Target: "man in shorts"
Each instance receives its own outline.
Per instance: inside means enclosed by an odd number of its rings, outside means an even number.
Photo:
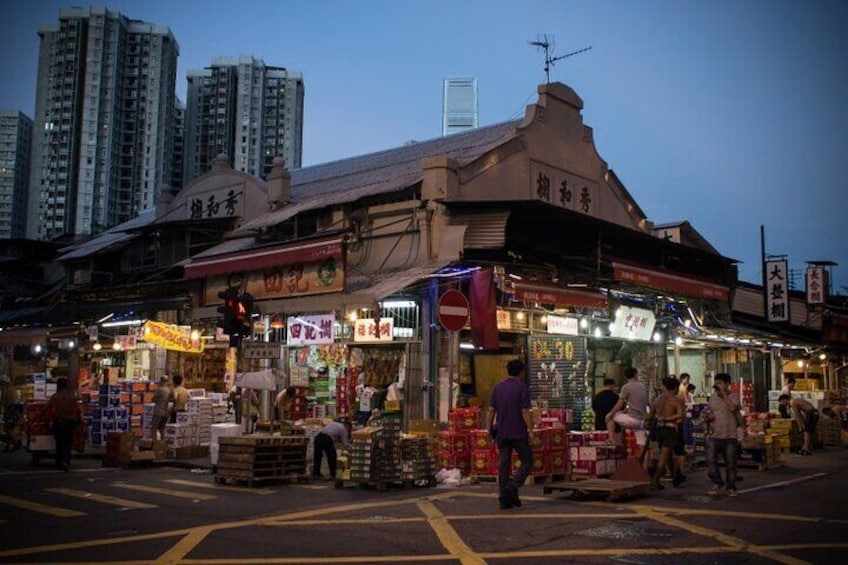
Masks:
[[[638,381],[638,372],[636,368],[630,367],[625,370],[627,381],[621,390],[620,398],[613,408],[607,415],[605,419],[610,440],[619,445],[624,445],[623,435],[616,433],[616,423],[620,428],[636,430],[640,432],[644,429],[644,425],[648,404],[648,396],[646,386]],[[637,443],[644,444],[644,433],[637,433]]]
[[[798,455],[811,455],[811,447],[812,435],[815,431],[819,418],[818,410],[809,402],[802,398],[792,398],[787,394],[783,394],[779,396],[779,402],[781,406],[794,412],[795,417],[803,431],[803,447],[796,452]]]
[[[654,485],[659,491],[664,488],[660,482],[660,478],[665,474],[668,463],[671,459],[672,451],[678,439],[678,425],[683,420],[685,413],[685,407],[683,401],[678,397],[679,383],[675,378],[667,377],[663,379],[664,393],[654,401],[650,415],[650,419],[655,421],[656,439],[661,450],[659,460],[652,479]],[[675,486],[680,483],[675,482]]]

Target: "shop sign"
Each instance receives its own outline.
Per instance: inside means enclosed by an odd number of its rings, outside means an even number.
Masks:
[[[181,326],[159,322],[149,321],[144,324],[144,338],[146,342],[155,344],[165,349],[184,352],[199,353],[203,352],[204,346],[202,340],[191,340],[191,326]]]
[[[335,339],[335,317],[332,313],[326,315],[294,316],[287,318],[287,345],[292,346],[299,346],[325,344],[332,344]]]
[[[509,311],[505,310],[498,309],[496,312],[496,319],[497,329],[503,331],[511,329],[511,317]]]
[[[807,303],[811,305],[820,305],[826,303],[827,285],[827,271],[821,266],[808,266],[806,273],[806,289]]]
[[[729,291],[728,287],[701,281],[677,274],[656,271],[649,269],[617,262],[612,262],[613,276],[616,280],[640,286],[663,290],[669,292],[709,299],[713,299],[725,301],[729,300]]]
[[[244,193],[240,190],[229,187],[210,191],[190,197],[186,206],[187,219],[200,219],[234,217],[243,215],[243,207]]]
[[[543,201],[565,209],[597,217],[598,195],[598,183],[532,160],[530,166],[531,178],[530,195],[531,199]]]
[[[340,261],[332,256],[319,262],[302,263],[271,268],[246,273],[246,292],[250,293],[256,300],[286,298],[336,292],[342,292],[344,287],[344,272]],[[228,286],[225,277],[207,285],[205,296],[205,305],[213,304],[222,302],[217,294]]]
[[[137,345],[136,335],[116,335],[114,339],[115,343],[119,344],[121,350],[127,351],[128,350],[135,350]]]
[[[784,322],[789,321],[788,268],[788,261],[784,260],[765,261],[764,269],[766,282],[764,286],[766,310],[766,320],[769,322]]]
[[[88,336],[89,341],[94,342],[98,341],[98,325],[91,325],[86,328],[86,332]]]
[[[579,322],[578,318],[547,315],[547,330],[549,334],[569,335],[573,335],[575,336],[579,334]]]
[[[646,309],[624,306],[620,306],[616,311],[615,319],[611,327],[611,336],[626,339],[649,341],[651,340],[656,321],[655,314],[651,311]]]
[[[379,326],[375,319],[369,318],[357,319],[354,323],[354,342],[379,342],[392,341],[393,337],[393,318],[380,318]]]
[[[242,357],[245,359],[280,359],[282,356],[282,346],[278,343],[248,342],[243,343]]]

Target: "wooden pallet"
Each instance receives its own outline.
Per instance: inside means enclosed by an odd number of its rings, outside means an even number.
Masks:
[[[566,479],[566,475],[562,474],[545,474],[543,475],[529,475],[525,481],[525,486],[538,485],[544,485],[554,482],[561,481]],[[481,482],[497,482],[498,478],[497,475],[481,475],[471,475],[472,479]]]
[[[238,486],[246,486],[251,488],[260,483],[269,483],[267,482],[286,484],[300,484],[309,482],[309,476],[306,474],[290,474],[262,476],[252,476],[248,477],[223,473],[216,473],[213,480],[218,484],[228,484]]]
[[[573,498],[602,497],[609,501],[613,501],[636,496],[640,496],[652,490],[654,486],[649,482],[625,481],[597,478],[575,481],[569,481],[555,482],[545,485],[543,489],[543,494],[550,494],[551,492],[570,491]]]
[[[252,447],[291,446],[306,446],[309,441],[307,437],[303,436],[265,436],[254,435],[250,436],[227,436],[219,438],[219,445],[222,449],[225,446],[247,446]]]

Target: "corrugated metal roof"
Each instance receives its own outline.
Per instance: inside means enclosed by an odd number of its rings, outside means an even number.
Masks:
[[[278,210],[264,214],[242,226],[236,234],[277,224],[301,212],[347,202],[353,202],[365,196],[389,193],[412,185],[422,179],[421,160],[426,157],[444,155],[464,165],[478,158],[485,153],[515,137],[520,121],[510,121],[454,135],[442,137],[401,147],[292,171],[292,203]]]
[[[506,209],[472,214],[455,214],[451,216],[450,224],[455,225],[466,225],[464,244],[465,249],[501,249],[505,247],[506,231],[506,225],[511,211]]]
[[[128,221],[113,227],[98,235],[84,242],[67,247],[62,250],[66,253],[58,257],[56,261],[64,261],[86,257],[109,249],[118,244],[134,239],[138,235],[132,231],[155,222],[155,210],[149,210]]]

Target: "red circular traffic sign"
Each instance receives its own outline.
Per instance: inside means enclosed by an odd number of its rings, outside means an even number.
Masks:
[[[470,308],[469,303],[465,295],[458,291],[449,289],[440,296],[438,303],[438,319],[441,325],[449,331],[460,331],[466,324],[470,314]]]

